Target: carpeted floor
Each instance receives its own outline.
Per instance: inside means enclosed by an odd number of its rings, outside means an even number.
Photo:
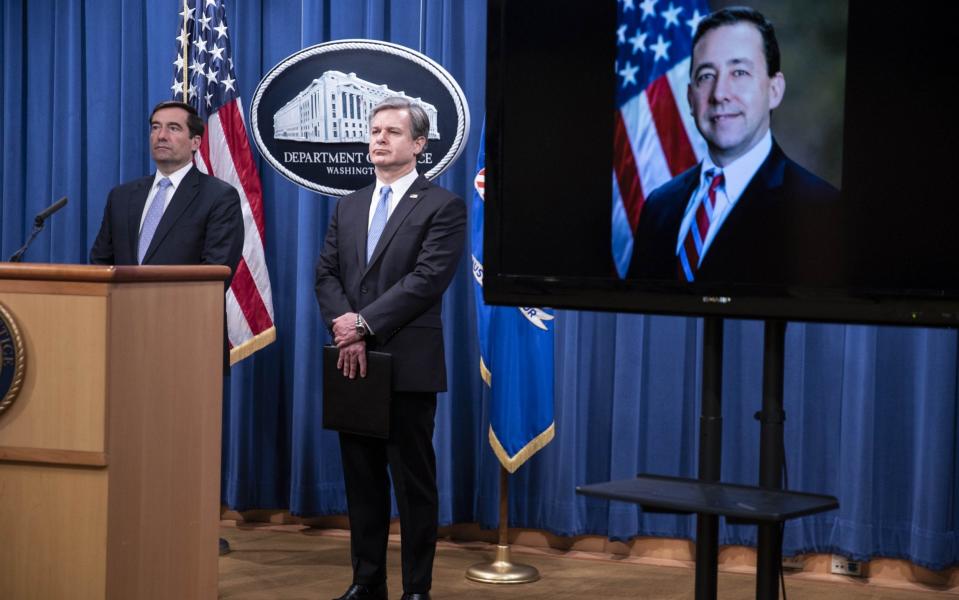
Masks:
[[[689,568],[657,566],[597,558],[576,558],[536,551],[524,552],[519,548],[514,554],[514,561],[533,565],[540,571],[541,580],[532,584],[512,585],[493,585],[473,583],[465,579],[464,572],[470,565],[491,560],[493,551],[489,545],[440,542],[434,567],[433,600],[463,599],[478,600],[654,599],[658,600],[693,599],[694,572]],[[345,534],[269,527],[244,527],[221,527],[221,535],[230,542],[233,552],[220,558],[219,598],[242,600],[327,600],[341,594],[350,583],[349,542]],[[833,581],[812,580],[804,575],[786,576],[786,588],[789,600],[917,600],[955,597],[930,591],[883,588],[837,577]],[[724,600],[747,600],[755,597],[755,579],[751,574],[719,573],[719,596]],[[402,592],[399,568],[399,544],[391,541],[388,558],[390,597],[398,600]]]

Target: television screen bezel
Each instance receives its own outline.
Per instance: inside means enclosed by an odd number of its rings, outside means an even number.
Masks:
[[[503,191],[499,187],[499,175],[504,167],[502,125],[507,103],[503,101],[504,67],[509,59],[499,38],[509,0],[489,0],[486,105],[487,109],[484,238],[483,293],[486,303],[515,306],[543,306],[555,308],[691,316],[717,316],[751,319],[779,319],[820,322],[959,327],[959,292],[935,289],[892,289],[851,285],[839,288],[795,286],[764,286],[745,284],[688,284],[676,282],[624,280],[614,276],[600,277],[505,272],[501,265],[503,233],[501,204]],[[611,34],[609,55],[614,56],[614,42]],[[855,0],[850,0],[850,16],[852,20]],[[615,110],[610,100],[610,113]]]

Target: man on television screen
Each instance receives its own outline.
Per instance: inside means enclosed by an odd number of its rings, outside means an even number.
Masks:
[[[640,213],[629,278],[720,284],[824,284],[835,279],[839,261],[836,249],[838,190],[789,159],[770,135],[770,113],[782,103],[786,86],[780,67],[780,53],[773,25],[760,13],[749,7],[720,9],[701,21],[694,35],[688,98],[696,126],[707,142],[708,152],[700,163],[651,192]]]

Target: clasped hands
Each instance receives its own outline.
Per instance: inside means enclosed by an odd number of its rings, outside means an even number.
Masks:
[[[343,375],[352,379],[358,374],[361,378],[366,376],[367,363],[366,358],[366,343],[356,330],[356,323],[357,313],[349,312],[338,317],[332,321],[332,330],[334,338],[334,342],[339,349],[337,369],[343,372]]]

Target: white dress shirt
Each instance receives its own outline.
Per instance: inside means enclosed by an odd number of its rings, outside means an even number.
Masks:
[[[169,205],[172,198],[183,179],[193,166],[192,161],[169,175],[164,175],[157,170],[153,184],[147,197],[141,216],[139,230],[141,230],[147,213],[159,189],[159,182],[164,178],[168,178],[172,185],[167,191],[163,211],[165,211]]]
[[[388,204],[387,221],[392,214],[399,202],[419,175],[414,166],[410,172],[402,176],[390,184],[383,183],[378,178],[371,197],[368,218],[368,230],[370,226],[380,197],[380,190],[388,185],[391,189],[391,194]]]

